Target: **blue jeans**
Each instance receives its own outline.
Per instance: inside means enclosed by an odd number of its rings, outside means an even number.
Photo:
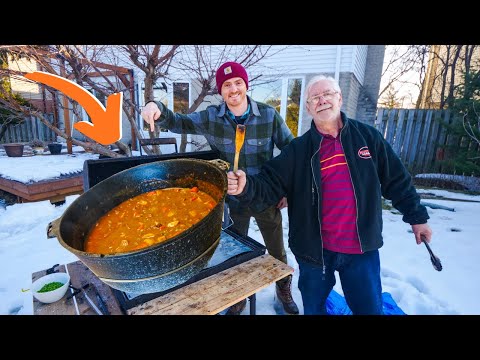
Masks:
[[[371,251],[361,254],[344,254],[334,252],[324,249],[325,274],[323,275],[322,266],[305,262],[298,258],[296,259],[299,265],[299,277],[298,286],[302,296],[305,315],[327,315],[326,306],[326,300],[336,282],[334,272],[338,271],[341,284],[347,304],[354,315],[383,315],[383,305],[380,269],[379,250]]]

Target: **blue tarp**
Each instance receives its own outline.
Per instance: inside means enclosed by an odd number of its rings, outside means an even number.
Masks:
[[[335,290],[332,290],[327,300],[326,305],[327,309],[327,313],[331,315],[351,315],[352,313],[346,302],[344,297],[336,292]],[[383,301],[383,308],[385,315],[406,315],[396,303],[389,292],[382,293]]]

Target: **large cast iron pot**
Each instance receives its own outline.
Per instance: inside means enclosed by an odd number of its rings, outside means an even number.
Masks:
[[[218,160],[209,161],[194,159],[173,159],[143,164],[120,172],[100,182],[81,195],[69,206],[61,217],[51,222],[47,230],[48,237],[56,237],[62,246],[74,254],[101,280],[113,288],[130,293],[150,293],[163,291],[187,281],[205,267],[213,254],[220,240],[223,210],[227,187],[226,169],[229,164]],[[164,242],[142,249],[125,253],[101,255],[84,251],[84,243],[91,229],[100,218],[114,207],[130,198],[152,190],[173,187],[193,187],[194,185],[218,201],[214,209],[198,223],[184,232]]]

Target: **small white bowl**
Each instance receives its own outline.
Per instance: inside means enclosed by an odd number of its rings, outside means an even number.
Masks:
[[[43,303],[51,303],[55,302],[59,300],[64,296],[66,292],[69,287],[70,280],[70,276],[66,273],[60,272],[56,272],[51,274],[43,276],[32,283],[32,288],[31,286],[33,296],[39,301]],[[64,285],[57,289],[51,291],[45,292],[38,292],[43,286],[52,282],[60,282]]]

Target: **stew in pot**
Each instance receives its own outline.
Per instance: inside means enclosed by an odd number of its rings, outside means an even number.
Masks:
[[[173,188],[159,189],[144,193],[125,201],[111,210],[99,219],[88,236],[85,245],[85,251],[90,253],[109,254],[125,252],[141,249],[167,240],[186,230],[203,219],[215,206],[217,202],[209,195],[196,187],[191,188]]]

